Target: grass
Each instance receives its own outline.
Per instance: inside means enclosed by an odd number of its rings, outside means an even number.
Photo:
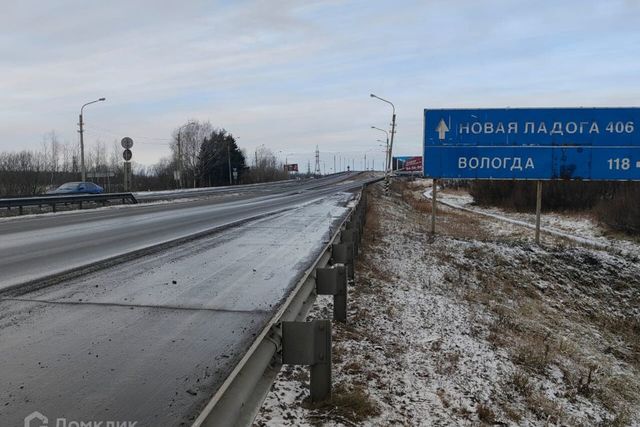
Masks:
[[[594,250],[576,247],[570,242],[558,240],[558,246],[545,249],[533,249],[531,244],[497,237],[474,216],[439,208],[437,222],[437,237],[426,258],[436,260],[447,270],[444,274],[444,288],[463,288],[463,296],[469,305],[480,305],[494,315],[486,339],[496,347],[506,350],[517,369],[507,383],[519,396],[527,410],[539,419],[553,422],[564,419],[569,426],[576,423],[564,418],[562,406],[556,401],[537,391],[538,380],[551,379],[551,366],[565,373],[563,380],[567,397],[574,400],[579,396],[611,411],[605,418],[622,426],[630,416],[629,408],[640,404],[640,320],[634,310],[640,303],[640,276],[632,269],[620,269],[619,264],[607,265],[605,259],[594,255]],[[427,217],[420,223],[426,235],[429,230],[430,205],[412,185],[400,182],[393,189],[404,205],[414,212],[406,221]],[[501,405],[505,415],[513,420],[520,420],[523,414],[508,402]],[[628,376],[605,376],[611,367],[623,363],[631,370]],[[441,238],[449,241],[472,242],[471,246],[447,244],[446,251],[438,244]],[[453,365],[441,360],[440,369],[445,370]],[[479,407],[487,420],[491,418],[483,407]],[[630,265],[628,259],[620,264]]]
[[[484,423],[492,425],[496,422],[496,417],[494,412],[489,405],[479,403],[476,407],[476,412],[480,421],[484,422]]]
[[[358,386],[342,384],[338,384],[334,388],[331,398],[320,402],[313,402],[306,400],[303,404],[304,408],[314,411],[314,418],[323,418],[325,415],[331,419],[340,419],[347,420],[353,423],[361,423],[369,418],[379,415],[380,411],[375,401],[371,399],[362,386]]]

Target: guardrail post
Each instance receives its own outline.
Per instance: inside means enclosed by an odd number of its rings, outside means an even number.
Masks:
[[[21,206],[23,205],[19,206],[19,215],[23,215],[23,206]]]
[[[347,276],[346,265],[335,265],[331,268],[316,268],[316,290],[318,295],[333,295],[333,319],[346,324],[347,314]]]
[[[51,205],[52,208],[52,212],[56,213],[54,212],[58,211],[56,209],[56,205],[57,204],[53,203]]]
[[[344,264],[347,266],[347,270],[349,279],[354,279],[354,252],[353,243],[340,243],[332,245],[332,259],[334,264]]]
[[[341,236],[341,243],[352,243],[353,245],[354,256],[357,256],[359,247],[358,241],[359,239],[359,232],[357,227],[353,227],[352,223],[350,227],[348,224],[346,229],[342,231]]]
[[[332,381],[331,368],[332,364],[331,355],[331,322],[327,320],[317,320],[310,322],[282,322],[282,360],[284,364],[305,365],[310,365],[310,396],[312,401],[317,402],[330,398]]]

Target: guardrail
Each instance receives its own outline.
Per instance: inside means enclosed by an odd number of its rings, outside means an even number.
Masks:
[[[23,213],[23,208],[27,206],[38,206],[47,205],[51,206],[53,212],[56,212],[56,206],[60,204],[78,204],[81,210],[84,202],[101,202],[104,206],[108,201],[115,200],[121,200],[123,205],[127,202],[134,204],[138,203],[136,199],[132,193],[107,193],[103,194],[64,195],[48,195],[36,197],[12,198],[8,198],[0,199],[0,208],[6,208],[10,210],[17,207],[21,216]]]
[[[245,355],[194,421],[193,427],[208,426],[246,426],[251,425],[280,369],[283,364],[302,364],[311,366],[310,387],[311,399],[315,401],[329,398],[331,394],[331,324],[329,320],[304,321],[315,301],[316,295],[325,294],[334,295],[334,307],[333,320],[346,322],[347,288],[347,278],[351,279],[353,285],[355,260],[366,214],[366,183],[356,200],[356,204],[335,231],[319,256],[294,287],[282,306],[257,337]]]

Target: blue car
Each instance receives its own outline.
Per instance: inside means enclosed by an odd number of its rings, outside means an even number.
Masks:
[[[100,194],[104,192],[103,188],[93,183],[89,182],[70,182],[64,184],[60,186],[56,189],[47,192],[47,194],[55,194],[59,195],[68,194]]]

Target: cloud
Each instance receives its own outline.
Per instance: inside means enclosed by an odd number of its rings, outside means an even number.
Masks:
[[[283,152],[300,153],[299,162],[312,161],[316,144],[332,161],[333,151],[359,155],[379,149],[370,126],[388,127],[390,106],[368,98],[370,91],[394,101],[398,110],[397,153],[419,154],[424,107],[627,105],[637,102],[640,90],[635,82],[640,68],[640,61],[634,53],[640,43],[640,32],[636,29],[640,8],[632,1],[416,1],[188,1],[115,1],[98,3],[64,0],[48,2],[33,1],[9,2],[0,18],[0,150],[39,147],[42,134],[55,128],[65,141],[77,141],[76,122],[81,104],[104,95],[108,101],[86,109],[87,143],[116,140],[126,135],[139,136],[135,157],[148,164],[169,153],[164,141],[174,128],[192,118],[207,120],[240,136],[240,145],[251,151],[261,143]]]

